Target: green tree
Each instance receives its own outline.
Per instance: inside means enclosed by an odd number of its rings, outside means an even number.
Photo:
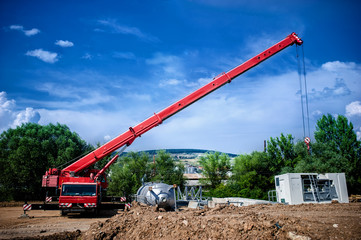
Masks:
[[[273,138],[271,137],[267,144],[267,152],[269,157],[269,161],[271,161],[270,169],[274,174],[278,174],[282,172],[288,172],[292,170],[296,164],[297,156],[295,152],[294,145],[294,137],[290,134],[285,136],[282,132],[280,137]]]
[[[268,191],[274,188],[274,176],[272,171],[270,170],[272,162],[270,162],[267,153],[254,151],[250,154],[239,155],[235,158],[235,162],[234,166],[232,170],[232,176],[231,181],[229,184],[229,188],[231,189],[232,195],[244,197],[248,198],[263,199],[267,199]]]
[[[353,129],[353,125],[345,116],[339,115],[336,120],[332,115],[328,114],[319,119],[316,126],[316,130],[314,134],[316,142],[311,144],[312,154],[308,157],[299,162],[295,168],[295,171],[309,171],[325,173],[326,172],[345,172],[349,193],[361,193],[361,154],[360,156],[361,148],[361,143],[357,140],[357,136]]]
[[[71,131],[66,125],[57,124],[55,125],[51,124],[44,126],[32,123],[28,123],[13,129],[9,129],[3,132],[0,136],[0,200],[18,200],[22,199],[26,196],[30,198],[36,198],[40,199],[42,190],[41,185],[42,176],[49,167],[56,167],[69,161],[93,149],[75,133]]]
[[[143,153],[130,152],[115,163],[110,169],[112,182],[111,180],[108,191],[111,195],[119,195],[129,197],[133,194],[136,194],[137,190],[141,187],[143,182],[147,182],[151,181],[158,182],[162,182],[168,184],[176,184],[183,187],[185,181],[183,177],[184,169],[183,165],[175,163],[169,154],[164,151],[159,151],[155,157],[154,163],[152,163],[149,155],[143,152]]]
[[[181,164],[176,164],[176,162],[172,159],[171,155],[163,150],[159,151],[158,150],[155,160],[154,164],[151,164],[151,168],[153,169],[153,174],[154,176],[150,179],[153,181],[157,182],[161,182],[172,185],[172,184],[176,184],[179,186],[183,187],[185,180],[183,176],[184,172],[184,166]]]
[[[222,181],[227,179],[227,174],[231,169],[230,160],[229,156],[225,154],[220,154],[219,152],[215,152],[213,153],[208,153],[204,156],[200,157],[199,163],[200,165],[203,169],[203,174],[206,178],[206,183],[210,184],[210,188],[213,189],[220,185]]]
[[[347,118],[339,114],[336,120],[331,114],[326,115],[325,115],[317,122],[315,134],[314,133],[315,138],[318,143],[323,143],[329,145],[349,160],[354,159],[357,157],[360,146],[360,141],[357,140],[357,136],[353,129],[353,125],[350,121],[349,123]]]
[[[302,158],[295,167],[294,172],[314,172],[318,173],[337,172],[344,172],[348,171],[349,165],[347,159],[341,154],[334,150],[334,148],[324,143],[320,143],[314,142],[316,143],[311,143],[312,150],[312,154],[308,154],[303,157]]]
[[[110,175],[112,181],[110,182],[108,190],[110,194],[120,196],[126,196],[128,199],[133,193],[134,195],[142,184],[142,179],[145,183],[150,177],[151,172],[149,163],[150,159],[149,155],[145,153],[130,152],[125,155],[118,160],[110,169],[111,174]]]

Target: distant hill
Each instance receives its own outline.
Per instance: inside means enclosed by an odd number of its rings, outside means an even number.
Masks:
[[[211,150],[195,149],[163,149],[167,152],[174,156],[179,156],[177,157],[182,158],[182,156],[188,156],[186,155],[192,156],[196,156],[203,155],[209,152],[216,152]],[[144,152],[149,154],[151,155],[155,155],[160,149],[156,150],[151,150],[141,151],[139,152]],[[226,153],[230,158],[233,158],[237,156],[236,154]],[[222,153],[221,151],[220,153]]]

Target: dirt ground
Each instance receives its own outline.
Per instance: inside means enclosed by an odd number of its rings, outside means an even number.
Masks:
[[[34,210],[26,212],[30,218],[18,218],[24,213],[21,207],[0,207],[0,239],[9,239],[20,238],[31,239],[31,237],[40,236],[47,236],[60,233],[63,233],[64,236],[69,235],[76,236],[79,232],[86,232],[91,224],[95,222],[104,222],[116,214],[118,212],[110,211],[102,211],[99,217],[95,218],[75,214],[68,217],[60,216],[60,211],[52,211]],[[57,239],[53,237],[48,237],[44,239]],[[61,237],[59,239],[66,239]],[[74,237],[69,239],[75,239]]]
[[[306,204],[293,206],[281,205],[256,205],[245,207],[221,206],[211,209],[206,208],[201,210],[191,209],[182,209],[176,212],[166,212],[160,211],[153,207],[136,205],[129,211],[123,211],[103,213],[99,218],[84,217],[80,216],[63,217],[56,211],[32,211],[28,214],[33,217],[28,219],[18,218],[22,213],[22,207],[0,207],[0,239],[15,239],[21,237],[21,239],[170,239],[174,240],[179,239],[301,239],[361,239],[361,203],[344,204],[334,203],[332,204]]]

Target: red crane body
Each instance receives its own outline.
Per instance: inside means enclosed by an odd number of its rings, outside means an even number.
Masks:
[[[96,181],[99,176],[99,170],[90,170],[84,174],[84,170],[123,146],[128,146],[132,144],[135,139],[160,124],[165,120],[200,99],[224,85],[231,82],[235,78],[269,58],[275,54],[294,44],[301,45],[303,42],[294,32],[281,41],[240,65],[229,71],[221,74],[215,78],[211,82],[207,84],[185,97],[152,116],[134,127],[130,127],[127,131],[95,150],[91,152],[77,161],[61,170],[55,169],[49,169],[43,177],[43,187],[56,187],[61,188],[63,183],[88,182],[88,183]],[[114,159],[101,170],[101,174],[115,161],[117,157]],[[101,186],[106,189],[107,184],[103,182]],[[97,174],[96,178],[93,176]],[[79,176],[81,172],[82,176]]]

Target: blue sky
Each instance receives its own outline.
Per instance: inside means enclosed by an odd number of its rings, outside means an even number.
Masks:
[[[0,132],[27,122],[45,124],[58,122],[67,125],[89,143],[104,143],[207,83],[219,74],[229,70],[283,39],[292,32],[296,32],[304,41],[311,132],[314,131],[316,121],[324,114],[345,115],[353,122],[356,134],[361,138],[361,70],[360,46],[361,32],[361,1],[266,1],[204,0],[164,1],[17,1],[3,0],[0,5]],[[292,134],[296,140],[304,138],[303,132],[300,89],[295,46],[291,46],[258,66],[169,119],[134,142],[128,149],[135,151],[151,149],[182,148],[197,148],[241,154],[263,149],[263,141],[281,134]]]

